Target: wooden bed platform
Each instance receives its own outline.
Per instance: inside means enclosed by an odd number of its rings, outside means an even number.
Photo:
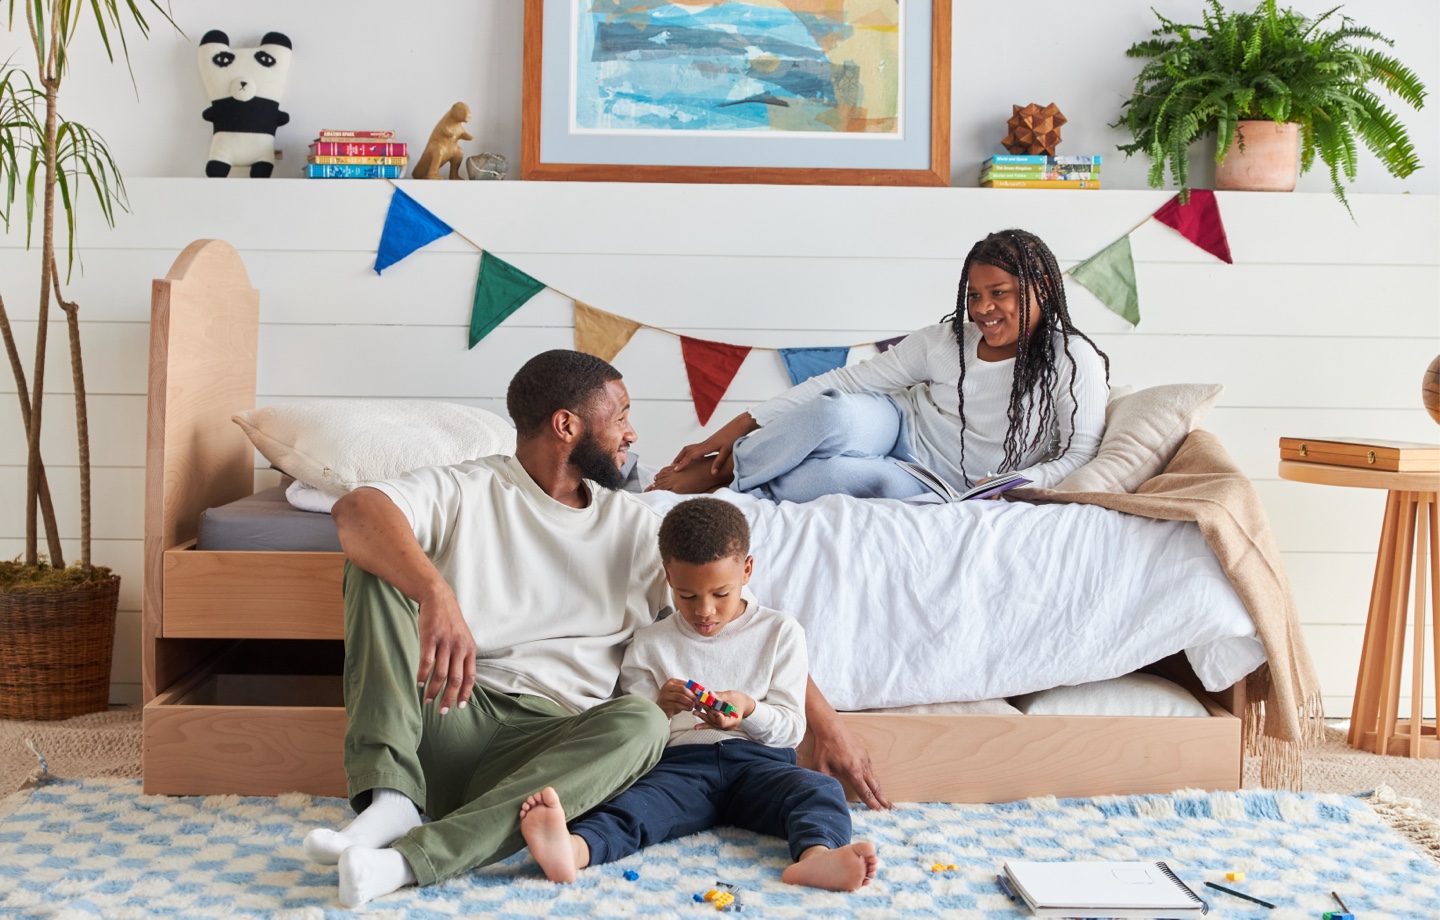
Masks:
[[[143,665],[144,792],[163,794],[276,794],[291,792],[345,796],[342,752],[345,721],[340,677],[342,664],[341,553],[203,552],[193,548],[200,512],[251,494],[254,482],[254,449],[230,416],[255,405],[259,298],[236,251],[224,241],[200,240],[185,248],[166,278],[153,284],[148,396]],[[1210,718],[1094,717],[1003,715],[844,714],[847,722],[868,746],[884,789],[893,801],[997,802],[1039,795],[1068,797],[1169,792],[1181,788],[1237,790],[1240,781],[1243,684],[1213,697],[1202,692],[1180,655],[1167,661],[1167,675],[1189,686],[1210,711]]]

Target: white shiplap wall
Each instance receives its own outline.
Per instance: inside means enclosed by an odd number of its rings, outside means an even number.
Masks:
[[[1355,222],[1327,195],[1220,194],[1236,265],[1226,266],[1153,221],[1133,234],[1143,320],[1134,331],[1072,284],[1073,316],[1112,357],[1112,382],[1145,386],[1171,382],[1221,382],[1227,388],[1205,426],[1220,435],[1258,487],[1283,550],[1331,714],[1349,714],[1384,493],[1294,484],[1276,478],[1278,436],[1344,434],[1437,441],[1440,434],[1419,405],[1420,372],[1440,348],[1440,215],[1434,196],[1353,196]],[[138,699],[144,415],[150,279],[163,276],[182,247],[195,238],[222,237],[238,247],[261,294],[259,389],[262,404],[307,397],[408,396],[461,400],[503,412],[504,386],[520,362],[541,349],[572,345],[570,301],[546,291],[469,352],[464,340],[479,255],[459,238],[441,240],[378,277],[370,270],[390,191],[385,183],[144,179],[131,182],[132,210],[112,232],[88,216],[82,265],[68,291],[83,307],[94,465],[96,558],[125,575],[114,678],[116,700]],[[687,334],[752,345],[801,346],[871,341],[933,323],[952,308],[960,262],[971,243],[992,229],[1020,225],[1041,234],[1067,268],[1119,237],[1167,199],[1162,192],[997,192],[969,189],[887,189],[409,182],[405,189],[463,234],[553,286],[606,310]],[[631,390],[642,458],[658,462],[699,435],[676,338],[643,329],[616,361]],[[63,325],[51,328],[52,357],[44,437],[61,519],[76,533],[75,454]],[[0,377],[0,555],[21,551],[24,449],[13,381]],[[0,290],[26,353],[34,343],[35,260],[14,231],[0,240]],[[787,382],[777,354],[755,351],[742,368],[712,425],[781,389]]]

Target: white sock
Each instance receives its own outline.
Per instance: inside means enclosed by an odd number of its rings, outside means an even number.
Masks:
[[[304,850],[313,861],[324,865],[336,865],[344,851],[351,847],[358,846],[376,849],[387,847],[421,822],[418,810],[413,802],[404,794],[394,789],[378,788],[373,790],[372,803],[353,821],[339,832],[326,828],[319,828],[311,831],[304,840]]]
[[[408,862],[399,851],[387,848],[379,849],[356,846],[344,851],[339,860],[339,901],[345,907],[356,908],[377,897],[393,892],[404,886],[416,884],[417,880]]]

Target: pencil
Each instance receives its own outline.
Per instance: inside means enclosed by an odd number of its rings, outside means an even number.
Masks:
[[[1212,888],[1241,898],[1251,902],[1256,903],[1269,909],[1274,909],[1276,905],[1267,901],[1249,895],[1217,884],[1206,880],[1205,885]]]
[[[1349,913],[1349,909],[1341,898],[1338,893],[1332,890],[1332,896],[1344,912]]]

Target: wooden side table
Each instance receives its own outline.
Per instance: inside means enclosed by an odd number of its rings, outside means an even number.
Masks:
[[[1436,637],[1432,688],[1440,675],[1440,579],[1440,472],[1397,472],[1285,460],[1279,462],[1280,478],[1315,484],[1388,490],[1348,739],[1350,746],[1375,753],[1440,758],[1436,721],[1423,719],[1425,607],[1429,585],[1432,636]],[[1403,722],[1398,720],[1407,613],[1411,598],[1411,565],[1414,569],[1414,609],[1411,696],[1411,717]]]

